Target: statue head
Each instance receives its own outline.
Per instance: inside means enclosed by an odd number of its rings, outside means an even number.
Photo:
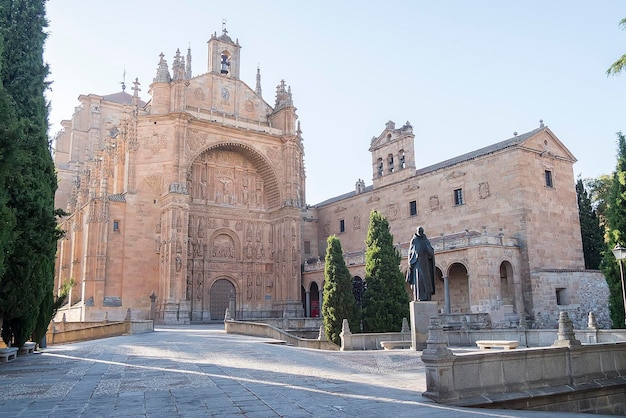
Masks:
[[[422,226],[418,226],[416,229],[416,235],[419,236],[423,235],[424,234],[424,230]]]

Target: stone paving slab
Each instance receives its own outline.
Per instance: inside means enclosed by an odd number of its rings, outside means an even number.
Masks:
[[[368,417],[391,416],[395,418],[425,415],[438,417],[590,417],[586,414],[577,414],[459,408],[439,405],[421,396],[426,387],[421,353],[408,350],[382,351],[335,352],[305,349],[276,344],[274,340],[226,334],[222,324],[211,325],[160,327],[153,333],[124,336],[71,344],[51,346],[42,351],[0,366],[0,417],[249,417]]]

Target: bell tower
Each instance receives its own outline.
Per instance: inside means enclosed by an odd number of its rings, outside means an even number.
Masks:
[[[369,148],[372,158],[372,164],[373,184],[375,188],[404,180],[415,175],[414,138],[413,129],[411,125],[408,121],[400,128],[396,129],[394,121],[388,121],[383,132],[377,137],[373,137]]]
[[[208,72],[225,76],[230,78],[239,79],[240,75],[240,51],[241,47],[238,42],[238,38],[234,43],[230,37],[226,29],[224,20],[222,24],[222,34],[218,37],[216,33],[213,34],[208,42]]]

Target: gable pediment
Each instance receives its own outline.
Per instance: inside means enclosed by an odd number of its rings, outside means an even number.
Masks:
[[[396,129],[394,121],[388,121],[385,128],[381,134],[377,137],[373,137],[371,141],[369,150],[370,152],[398,139],[413,135],[413,129],[411,125],[408,121],[400,128]]]
[[[524,148],[532,150],[540,154],[541,157],[554,159],[555,158],[563,159],[571,161],[572,163],[577,161],[576,157],[568,149],[549,128],[546,128],[525,140],[521,145]]]

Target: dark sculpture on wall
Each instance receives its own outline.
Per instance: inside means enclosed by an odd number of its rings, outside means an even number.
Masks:
[[[408,256],[408,263],[409,267],[407,272],[406,281],[412,286],[414,294],[414,301],[430,301],[433,294],[435,294],[435,265],[434,250],[424,232],[423,227],[419,226],[411,240]]]

